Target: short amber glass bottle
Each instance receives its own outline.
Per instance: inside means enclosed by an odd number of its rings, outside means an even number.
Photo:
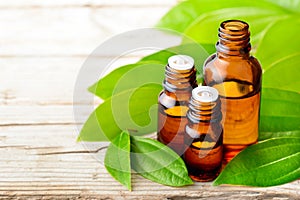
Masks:
[[[221,169],[223,158],[223,148],[222,144],[223,138],[223,131],[221,123],[222,118],[221,107],[220,109],[221,104],[217,89],[206,86],[201,86],[196,88],[192,91],[192,95],[189,106],[189,110],[187,114],[188,124],[186,127],[185,140],[186,150],[183,157],[190,175],[193,180],[202,182],[214,180],[218,175]]]
[[[260,107],[260,98],[262,71],[259,62],[252,56],[249,53],[251,49],[249,27],[247,23],[237,20],[229,20],[221,23],[219,30],[219,40],[216,45],[217,53],[210,56],[204,66],[204,81],[205,85],[211,86],[217,89],[219,92],[222,104],[224,136],[225,163],[226,162],[230,161],[235,155],[248,146],[257,142],[258,136],[259,113]]]
[[[191,96],[192,89],[197,86],[196,79],[196,70],[194,66],[194,61],[191,57],[184,55],[177,55],[169,58],[168,60],[168,64],[165,69],[165,78],[163,82],[164,90],[160,93],[158,101],[159,106],[158,111],[158,126],[157,137],[159,141],[167,145],[175,151],[180,155],[182,155],[184,151],[184,130],[187,123],[186,114],[188,107],[188,103]]]

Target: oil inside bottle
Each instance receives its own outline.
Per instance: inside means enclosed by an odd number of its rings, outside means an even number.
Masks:
[[[203,182],[212,181],[218,176],[221,169],[223,156],[222,136],[217,139],[219,140],[215,141],[206,133],[201,133],[199,138],[195,138],[188,129],[187,131],[187,135],[185,139],[186,146],[188,146],[185,153],[185,161],[188,162],[187,166],[189,173],[189,175],[193,180]]]
[[[158,131],[159,129],[160,133],[158,136],[158,140],[163,143],[166,144],[175,151],[178,155],[182,155],[184,152],[184,138],[185,126],[187,123],[186,113],[188,109],[188,107],[184,104],[187,102],[177,102],[179,101],[175,102],[175,106],[169,108],[165,107],[161,104],[159,104],[158,115],[159,119],[158,124]]]
[[[222,109],[223,119],[222,123],[224,127],[224,157],[225,163],[230,161],[235,155],[248,146],[257,142],[258,136],[259,109],[260,99],[260,88],[256,87],[252,84],[245,81],[232,79],[230,80],[226,80],[219,84],[210,85],[215,88],[219,91],[220,97],[222,104],[221,111]],[[254,88],[259,88],[255,91]]]

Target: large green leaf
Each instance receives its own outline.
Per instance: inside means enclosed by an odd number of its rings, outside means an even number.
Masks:
[[[258,30],[263,31],[258,35],[260,36],[258,44],[256,45],[257,51],[257,56],[262,64],[264,70],[263,83],[263,87],[277,88],[287,90],[299,92],[300,90],[300,82],[298,76],[299,72],[300,72],[298,67],[300,63],[300,54],[299,52],[300,38],[296,36],[299,31],[300,33],[300,27],[299,18],[293,19],[289,18],[285,20],[280,20],[275,23],[271,24],[267,30],[263,30],[264,26],[255,26]],[[198,28],[190,32],[197,37],[200,35],[202,42],[209,42],[204,39],[206,38],[205,34],[209,36],[206,37],[214,37],[209,34],[204,33],[204,36],[195,30],[202,28]],[[203,24],[203,27],[208,26],[211,21],[210,17],[207,18],[208,21],[203,20],[198,24]],[[267,17],[256,21],[255,23],[264,22],[260,25],[262,25],[270,20]],[[293,38],[293,42],[290,42],[290,38]]]
[[[118,181],[125,186],[130,190],[131,190],[131,174],[130,153],[130,137],[128,133],[126,132],[121,132],[111,143],[106,151],[104,163],[107,170],[111,175],[113,177]]]
[[[295,54],[289,56],[279,60],[268,68],[264,73],[263,78],[263,86],[266,87],[275,88],[293,91],[300,93],[300,81],[299,76],[300,70],[299,65],[300,67],[300,50],[299,53]],[[299,41],[299,46],[300,44],[300,39]]]
[[[278,20],[267,29],[264,34],[261,38],[258,44],[256,52],[256,56],[260,61],[264,70],[267,70],[272,67],[276,66],[278,62],[281,62],[293,56],[297,57],[293,61],[294,63],[298,63],[297,59],[300,60],[300,56],[296,56],[300,52],[299,48],[300,42],[299,31],[300,33],[300,15],[297,16],[289,17],[283,20]],[[275,78],[280,78],[281,74],[277,74],[279,75]]]
[[[261,132],[259,135],[259,141],[260,141],[272,138],[283,137],[299,137],[300,139],[300,130],[294,130],[292,131],[276,132]]]
[[[209,55],[215,52],[215,45],[213,44],[202,44],[196,43],[188,39],[188,43],[173,47],[158,52],[145,57],[140,60],[143,61],[149,61],[153,60],[162,61],[166,64],[169,57],[175,55],[181,54],[184,55],[188,55],[194,58],[195,63],[195,67],[197,68],[198,73],[202,74],[202,69],[204,61],[206,60]]]
[[[282,7],[277,4],[263,0],[255,0],[257,1],[249,0],[238,1],[236,0],[191,0],[189,1],[184,1],[180,3],[174,7],[161,19],[157,25],[157,27],[166,28],[181,32],[184,32],[186,28],[190,26],[193,22],[199,18],[203,17],[206,13],[228,8],[244,8],[248,6],[249,10],[256,8],[263,9],[271,11],[280,11],[288,13],[290,11]],[[206,31],[207,26],[205,29],[197,31],[198,32],[202,31]]]
[[[160,64],[159,61],[152,60],[150,61],[139,62],[132,64],[126,65],[116,69],[106,76],[101,79],[89,88],[89,91],[95,94],[103,99],[107,99],[116,94],[126,90],[139,87],[146,84],[153,83],[161,83],[163,79],[164,73],[164,65]]]
[[[202,67],[203,63],[208,56],[215,51],[214,45],[210,44],[206,44],[202,45],[195,43],[188,43],[190,44],[181,45],[169,48],[150,55],[143,58],[138,62],[134,64],[125,65],[113,71],[109,74],[101,79],[89,88],[89,91],[95,94],[103,99],[107,99],[113,95],[128,89],[134,88],[141,85],[149,83],[161,83],[164,76],[164,67],[167,63],[170,56],[178,54],[184,54],[189,55],[194,58],[196,67],[199,73],[203,72],[202,71]]]
[[[155,84],[149,84],[142,87],[124,91],[113,96],[98,106],[85,123],[81,130],[80,134],[78,137],[78,141],[104,141],[113,139],[119,133],[124,129],[136,134],[144,134],[156,131],[157,119],[157,97],[162,88],[161,85]]]
[[[260,132],[282,132],[289,131],[300,130],[300,94],[295,92],[286,91],[278,89],[264,88],[262,92],[261,108],[260,121]]]
[[[267,1],[281,6],[291,11],[298,13],[300,12],[300,0],[265,0]]]
[[[215,181],[213,185],[228,184],[258,186],[271,186],[283,184],[300,178],[300,138],[294,138],[291,137],[287,138],[277,138],[266,140],[257,144],[250,146],[237,155],[224,169]]]
[[[168,147],[157,141],[152,139],[137,137],[131,137],[131,162],[132,168],[138,173],[144,177],[155,182],[171,186],[181,186],[193,184],[193,181],[189,178],[187,169],[182,159],[173,151]]]
[[[230,19],[237,19],[245,21],[249,23],[251,34],[251,42],[255,50],[256,43],[260,38],[263,32],[268,25],[272,23],[276,20],[281,18],[284,13],[281,9],[271,10],[267,8],[247,7],[239,7],[237,8],[225,8],[210,12],[207,12],[198,18],[185,30],[185,35],[192,38],[196,41],[200,43],[215,43],[218,39],[218,29],[221,22]]]

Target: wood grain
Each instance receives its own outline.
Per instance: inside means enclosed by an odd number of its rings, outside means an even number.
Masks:
[[[116,34],[131,30],[138,28],[153,27],[159,19],[169,8],[169,6],[155,7],[148,6],[144,7],[115,7],[91,8],[82,6],[73,8],[74,7],[51,8],[45,7],[38,9],[19,9],[13,8],[1,9],[0,16],[0,27],[5,27],[5,30],[0,32],[1,43],[0,50],[0,55],[8,57],[15,56],[53,56],[57,57],[75,55],[77,56],[88,55],[105,40]],[[124,23],[119,23],[121,18]]]
[[[127,199],[180,199],[184,198],[195,199],[202,197],[209,199],[221,198],[225,199],[252,199],[256,198],[261,199],[296,199],[299,195],[299,180],[282,186],[266,188],[236,187],[227,186],[215,187],[211,186],[211,183],[196,183],[195,185],[181,188],[174,188],[160,185],[149,181],[135,174],[133,176],[133,191],[129,192],[109,175],[103,166],[103,157],[105,152],[105,148],[93,153],[89,153],[89,151],[95,151],[101,147],[105,147],[108,143],[97,143],[89,144],[89,148],[83,144],[76,144],[75,141],[77,133],[73,125],[66,125],[58,126],[45,125],[41,126],[7,127],[1,127],[0,138],[1,142],[0,149],[1,153],[0,164],[0,193],[2,197],[43,198],[104,198],[112,199],[116,198]]]
[[[0,1],[0,78],[0,199],[175,199],[200,199],[299,199],[300,193],[300,180],[280,186],[265,188],[223,186],[214,188],[210,183],[196,183],[195,185],[181,188],[173,188],[153,183],[135,174],[133,176],[133,191],[129,192],[107,173],[103,165],[103,160],[108,142],[76,143],[78,133],[83,123],[97,104],[102,102],[98,99],[73,99],[74,87],[78,73],[89,54],[101,43],[112,36],[136,28],[151,27],[178,1],[174,0],[146,0],[142,1],[130,0],[125,1],[119,0],[62,0],[58,1],[48,0],[16,0],[12,1]],[[146,52],[137,52],[121,58],[114,62],[107,72],[119,66],[137,61]],[[93,57],[95,64],[103,59],[112,59],[116,58],[108,53]],[[74,120],[74,106],[81,108]],[[94,83],[98,78],[87,80],[87,85]],[[82,94],[87,94],[86,87],[82,91]]]

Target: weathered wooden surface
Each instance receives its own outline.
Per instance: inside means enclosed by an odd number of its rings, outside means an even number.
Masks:
[[[14,1],[0,1],[0,153],[0,198],[33,199],[128,199],[196,199],[200,198],[217,199],[299,199],[300,193],[300,180],[277,187],[261,188],[223,186],[219,187],[212,187],[210,183],[197,183],[192,186],[181,188],[173,188],[153,183],[136,175],[133,176],[133,191],[129,192],[107,173],[103,165],[103,159],[106,143],[94,143],[88,144],[76,143],[78,130],[88,115],[88,110],[79,114],[83,117],[75,122],[73,114],[73,104],[87,107],[89,102],[73,102],[73,96],[74,86],[78,72],[86,58],[101,42],[113,35],[125,31],[141,27],[151,27],[169,8],[175,4],[175,0],[160,1],[156,0],[147,1],[95,0],[58,1],[46,0]],[[140,56],[132,56],[118,61],[115,65],[133,62]]]
[[[26,125],[1,127],[0,138],[1,144],[0,173],[0,197],[62,198],[87,198],[98,197],[104,199],[122,198],[159,199],[181,199],[182,197],[197,198],[201,197],[209,199],[230,199],[234,198],[241,199],[271,199],[276,197],[276,199],[297,199],[299,196],[299,181],[277,187],[263,188],[237,187],[221,186],[223,187],[212,187],[210,183],[198,183],[192,186],[181,188],[175,188],[158,185],[135,175],[133,177],[133,191],[129,192],[112,178],[104,169],[102,159],[105,152],[105,148],[96,152],[101,146],[106,146],[106,144],[95,144],[94,148],[95,152],[89,153],[84,145],[75,143],[77,131],[73,124],[67,125],[61,125]],[[58,111],[61,109],[53,109]]]

